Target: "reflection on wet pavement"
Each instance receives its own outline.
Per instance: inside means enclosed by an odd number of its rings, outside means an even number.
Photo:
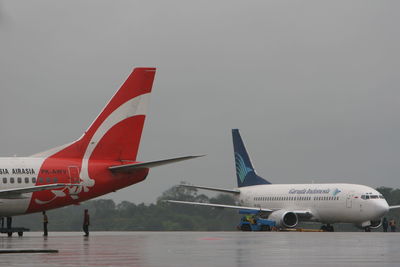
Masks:
[[[400,235],[396,233],[292,233],[274,232],[270,233],[226,232],[92,232],[90,237],[85,237],[80,233],[67,232],[63,233],[50,233],[49,238],[42,237],[40,233],[28,233],[23,237],[0,237],[0,249],[58,249],[60,253],[50,254],[5,254],[0,257],[0,266],[139,266],[187,266],[191,267],[202,266],[313,266],[399,266],[400,258],[397,245]]]

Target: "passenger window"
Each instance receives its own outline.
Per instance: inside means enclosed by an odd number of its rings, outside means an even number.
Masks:
[[[51,183],[51,178],[46,178],[46,183]]]
[[[14,181],[15,181],[13,177],[10,178],[10,183],[14,183]]]
[[[32,177],[32,183],[35,184],[36,182],[36,178],[34,177]]]
[[[41,183],[45,182],[44,181],[44,180],[41,176],[39,179],[40,184]]]
[[[7,184],[5,183],[7,183],[7,178],[5,176],[3,179],[3,183]]]
[[[18,183],[21,183],[22,182],[22,178],[18,177],[17,180]]]
[[[25,183],[29,183],[29,178],[27,177],[25,177]]]

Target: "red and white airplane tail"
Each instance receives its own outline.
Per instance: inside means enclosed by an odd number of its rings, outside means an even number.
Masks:
[[[7,187],[0,187],[0,199],[8,199],[9,204],[5,210],[0,205],[0,215],[12,215],[28,213],[51,209],[76,203],[106,194],[142,181],[147,177],[150,168],[194,158],[199,156],[180,157],[149,162],[137,162],[136,158],[138,151],[150,95],[155,75],[155,68],[136,68],[83,135],[77,140],[69,144],[39,153],[27,158],[0,159],[3,174],[10,175],[3,178],[3,183]]]
[[[86,131],[81,138],[72,143],[40,153],[33,155],[33,157],[52,158],[74,158],[100,160],[135,161],[139,147],[142,132],[146,115],[149,98],[156,71],[156,68],[136,68],[121,87]]]

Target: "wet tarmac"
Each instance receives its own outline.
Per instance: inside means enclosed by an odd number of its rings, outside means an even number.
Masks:
[[[39,233],[26,233],[24,237],[0,237],[0,249],[58,249],[60,253],[26,254],[1,254],[0,259],[0,266],[144,266],[187,266],[191,267],[204,266],[333,266],[400,266],[400,233],[312,233],[290,232],[253,233],[241,232],[93,232],[90,237],[84,237],[81,233],[62,232],[52,233],[46,239]]]

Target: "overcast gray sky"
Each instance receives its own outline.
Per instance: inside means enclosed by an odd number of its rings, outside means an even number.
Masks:
[[[399,123],[400,103],[399,76],[400,66],[400,28],[400,1],[236,1],[232,0],[210,1],[85,1],[25,1],[1,0],[0,5],[0,123],[1,127],[0,156],[29,155],[69,142],[79,137],[134,68],[138,66],[158,67],[138,159],[144,161],[191,154],[208,154],[205,158],[154,169],[144,182],[105,196],[117,201],[152,202],[165,190],[181,181],[187,181],[194,184],[233,188],[236,184],[230,129],[239,128],[259,174],[274,183],[342,182],[381,186],[400,187],[400,127]]]

